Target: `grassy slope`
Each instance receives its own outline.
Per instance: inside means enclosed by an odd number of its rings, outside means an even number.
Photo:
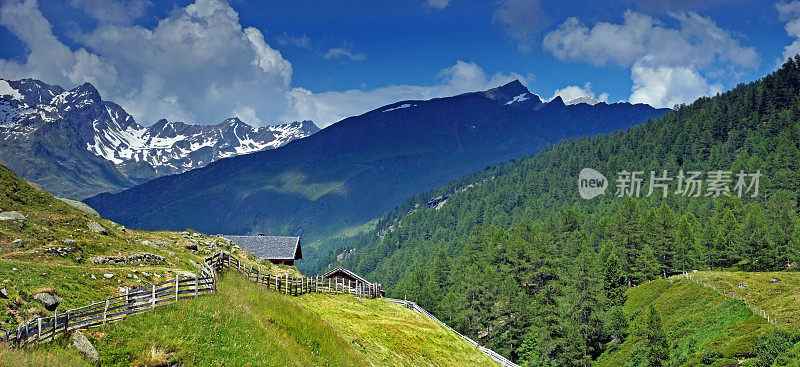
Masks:
[[[253,284],[238,275],[229,274],[220,282],[219,293],[140,315],[85,333],[100,352],[103,366],[152,366],[179,362],[184,366],[224,365],[229,366],[267,365],[272,366],[310,366],[323,365],[346,366],[462,366],[495,365],[490,359],[438,324],[410,310],[381,299],[363,300],[347,295],[307,295],[300,297],[285,296]],[[14,352],[0,353],[0,360],[5,365],[25,365],[32,360],[52,361],[58,365],[79,365],[83,363],[63,340],[52,345],[24,353]]]
[[[463,366],[496,365],[493,361],[452,332],[422,315],[382,299],[360,299],[345,295],[332,296],[316,294],[308,294],[298,298],[298,303],[304,307],[313,311],[336,329],[338,334],[354,345],[355,349],[365,355],[375,365],[393,366],[397,365],[416,366]]]
[[[775,317],[781,327],[796,328],[800,325],[800,273],[788,272],[730,272],[704,271],[693,274],[694,278],[700,281],[713,286],[725,292],[734,292],[755,306],[768,312],[771,317]],[[781,282],[770,283],[770,279],[777,279]],[[745,285],[744,289],[738,288],[741,283]]]
[[[657,280],[642,285],[627,292],[626,311],[633,319],[632,324],[643,323],[646,316],[645,310],[652,304],[662,317],[663,326],[670,340],[678,344],[687,343],[694,339],[697,352],[690,356],[686,365],[697,365],[703,353],[714,351],[720,352],[724,361],[717,361],[722,364],[726,360],[735,364],[737,359],[751,357],[758,337],[774,328],[763,319],[755,315],[741,302],[726,298],[710,288],[704,287],[687,280],[671,278],[666,280]],[[634,348],[634,338],[628,337],[619,349],[604,353],[598,360],[597,366],[620,366],[628,359]]]
[[[300,307],[292,298],[265,290],[256,290],[256,285],[237,275],[229,274],[220,282],[218,293],[153,312],[135,316],[88,335],[100,353],[103,365],[115,366],[134,365],[156,365],[162,362],[180,362],[185,366],[219,365],[234,366],[265,365],[316,365],[361,366],[367,364],[360,354],[332,328],[313,313]]]

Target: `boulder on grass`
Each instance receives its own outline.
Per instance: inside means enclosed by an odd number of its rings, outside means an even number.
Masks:
[[[55,310],[57,308],[61,301],[60,297],[55,294],[47,292],[42,292],[35,295],[34,299],[42,303],[45,307],[47,309],[51,311]]]
[[[1,212],[0,215],[0,221],[11,220],[23,220],[27,219],[27,216],[19,212],[15,211],[10,211],[6,212]]]
[[[83,354],[84,358],[91,363],[96,365],[100,363],[99,355],[96,349],[82,333],[77,329],[72,335],[70,347],[74,348]]]
[[[88,227],[91,232],[100,234],[105,235],[109,234],[108,233],[107,229],[98,223],[93,221],[89,221],[87,224]]]

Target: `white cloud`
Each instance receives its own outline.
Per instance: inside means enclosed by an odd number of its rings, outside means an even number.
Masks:
[[[427,0],[426,3],[428,7],[438,9],[442,9],[446,8],[449,4],[451,0]]]
[[[262,124],[283,111],[292,76],[292,65],[280,53],[266,43],[260,30],[252,27],[243,28],[239,22],[238,13],[225,2],[216,0],[199,0],[183,8],[178,8],[151,28],[136,25],[102,24],[90,32],[76,36],[76,41],[84,44],[100,59],[118,71],[114,78],[96,84],[105,98],[118,102],[141,123],[149,124],[161,118],[199,123],[216,123],[238,113],[247,118],[249,123]],[[70,80],[77,84],[86,80]]]
[[[700,73],[705,72],[709,75],[723,76],[727,72],[736,68],[753,68],[759,65],[759,56],[752,47],[742,46],[737,38],[728,31],[717,26],[711,19],[692,12],[670,14],[677,23],[677,28],[670,28],[651,16],[627,10],[622,24],[599,22],[590,28],[575,18],[569,18],[556,29],[545,35],[542,46],[561,60],[582,60],[597,66],[611,64],[631,68],[633,83],[631,101],[647,103],[656,106],[671,106],[676,103],[690,102],[700,96],[710,94],[718,88],[718,83],[710,84]],[[678,76],[690,78],[684,82],[674,80],[658,83],[650,77],[656,75],[669,78]],[[673,90],[669,88],[691,88],[688,90]]]
[[[15,79],[29,77],[33,77],[46,80],[52,83],[71,84],[81,84],[85,82],[90,82],[94,84],[106,84],[117,76],[117,70],[99,57],[82,48],[74,52],[60,42],[53,34],[50,24],[39,10],[36,0],[15,1],[9,0],[3,2],[0,8],[0,24],[10,31],[27,46],[29,52],[23,63],[12,59],[0,59],[0,73],[4,78]]]
[[[793,1],[788,3],[777,3],[775,6],[778,11],[780,20],[787,22],[784,28],[789,35],[795,39],[791,44],[786,46],[782,55],[782,57],[778,62],[779,65],[783,63],[786,59],[794,57],[796,54],[800,53],[800,1]]]
[[[305,35],[299,36],[301,37],[292,36],[284,32],[280,35],[276,37],[276,41],[282,46],[293,45],[297,47],[311,49],[310,38]]]
[[[295,88],[290,92],[290,102],[291,106],[282,119],[288,121],[303,119],[312,119],[323,127],[347,117],[360,114],[387,104],[403,100],[428,99],[487,89],[501,85],[519,78],[524,83],[527,79],[517,74],[506,74],[498,73],[490,76],[476,64],[472,62],[457,61],[453,66],[441,70],[438,75],[440,83],[430,86],[395,85],[365,91],[356,89],[338,92],[313,93],[307,89]]]
[[[583,87],[573,85],[565,87],[561,89],[557,89],[554,93],[550,100],[554,99],[557,96],[561,96],[562,100],[565,102],[584,96],[594,98],[601,102],[607,102],[609,95],[607,92],[602,93],[596,96],[594,92],[592,91],[591,82],[587,82]]]
[[[70,5],[81,8],[91,17],[100,22],[122,23],[129,24],[135,20],[143,16],[148,7],[153,5],[150,0],[128,0],[124,1],[110,0],[71,0]]]
[[[635,103],[645,103],[657,107],[672,107],[677,104],[693,100],[700,96],[707,96],[722,92],[723,88],[719,83],[711,84],[695,70],[687,67],[680,67],[660,66],[654,67],[646,66],[641,63],[635,63],[630,71],[633,82],[632,93],[628,102]]]
[[[352,61],[362,61],[366,59],[366,57],[363,53],[351,51],[350,49],[342,47],[330,49],[324,56],[325,59],[348,59]]]
[[[550,21],[541,8],[538,0],[501,0],[497,2],[497,7],[493,16],[493,22],[502,26],[508,34],[518,41],[519,48],[523,50],[530,50],[533,42],[533,38],[538,35],[543,28],[549,25]]]
[[[720,28],[710,19],[691,12],[683,14],[673,13],[672,17],[679,22],[679,28],[669,28],[653,17],[628,10],[624,15],[624,24],[600,22],[590,29],[575,18],[569,18],[556,29],[544,36],[543,47],[562,60],[572,59],[584,60],[596,65],[612,63],[622,66],[628,66],[647,57],[652,62],[664,65],[706,67],[716,60],[729,62],[737,66],[748,67],[758,66],[759,57],[753,48],[740,46],[739,41],[732,36],[730,32]]]

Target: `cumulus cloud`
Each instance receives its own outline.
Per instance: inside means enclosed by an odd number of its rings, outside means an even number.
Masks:
[[[706,70],[711,74],[722,74],[728,68],[751,68],[759,65],[759,57],[753,48],[744,46],[728,31],[719,27],[710,19],[692,12],[684,13],[672,13],[671,17],[677,22],[678,28],[670,28],[649,15],[627,10],[622,24],[599,22],[590,28],[575,18],[570,18],[544,37],[543,47],[557,57],[564,60],[582,60],[597,66],[611,64],[630,68],[634,83],[631,99],[661,107],[688,102],[700,96],[710,94],[718,88],[719,84],[711,84],[699,73]],[[692,78],[684,84],[676,81],[659,83],[651,77],[658,75],[666,77],[680,76]],[[692,86],[691,93],[681,90],[662,90],[666,88],[684,88]]]
[[[562,100],[566,102],[584,96],[593,98],[601,102],[607,102],[609,95],[607,92],[602,93],[596,96],[594,92],[592,91],[591,82],[586,82],[583,87],[573,85],[565,87],[561,89],[557,89],[554,93],[550,100],[554,99],[555,97],[560,96]]]
[[[787,2],[789,3],[777,3],[775,6],[778,12],[780,20],[786,22],[785,29],[788,34],[796,39],[791,44],[786,46],[782,55],[782,59],[778,60],[778,64],[782,64],[787,59],[793,57],[800,52],[800,1]]]
[[[711,84],[695,70],[687,67],[674,67],[660,66],[656,67],[646,66],[641,63],[637,63],[632,66],[631,75],[633,82],[633,91],[628,102],[635,103],[645,103],[660,107],[672,107],[677,104],[693,100],[700,96],[711,95],[722,92],[723,88],[721,84],[717,83]]]
[[[352,61],[362,61],[366,59],[366,55],[360,52],[356,52],[344,47],[339,47],[330,49],[324,56],[325,59],[348,59]]]
[[[153,5],[151,1],[147,0],[128,0],[124,1],[110,0],[70,0],[71,5],[82,9],[90,16],[94,19],[100,22],[106,22],[130,24],[135,20],[143,16],[148,7]]]
[[[539,0],[499,0],[493,16],[493,22],[502,26],[508,34],[514,38],[518,43],[519,48],[523,50],[530,50],[535,37],[546,27],[550,24],[550,21],[541,8]]]
[[[451,0],[426,0],[426,5],[431,8],[439,9],[443,9],[445,8],[449,5],[450,1]]]
[[[387,104],[402,100],[427,99],[448,96],[468,92],[492,88],[507,83],[516,79],[526,82],[526,78],[514,73],[509,74],[497,73],[493,75],[489,75],[479,66],[473,62],[457,61],[454,65],[441,70],[438,74],[439,81],[437,85],[427,86],[395,85],[369,90],[350,90],[338,92],[313,93],[307,89],[295,88],[290,92],[290,107],[283,117],[286,121],[309,118],[317,122],[323,127],[347,117],[360,114]]]
[[[29,52],[23,62],[15,60],[0,59],[0,75],[6,78],[13,79],[33,77],[49,81],[68,85],[89,82],[96,84],[107,84],[117,77],[117,71],[114,67],[98,56],[89,52],[83,48],[73,51],[59,41],[53,34],[50,24],[39,10],[36,0],[18,1],[10,0],[2,2],[0,9],[0,24],[11,32],[27,46]]]

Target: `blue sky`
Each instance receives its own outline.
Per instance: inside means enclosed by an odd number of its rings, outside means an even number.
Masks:
[[[649,103],[660,107],[683,103],[759,78],[774,69],[783,57],[800,49],[800,2],[727,0],[695,1],[550,1],[512,0],[310,1],[198,0],[194,1],[102,0],[35,1],[3,0],[0,4],[0,78],[34,77],[69,88],[91,81],[106,99],[119,103],[145,126],[160,118],[205,124],[216,123],[235,115],[252,124],[261,125],[311,118],[322,126],[401,99],[425,99],[493,87],[517,78],[546,100],[558,94],[566,99],[587,95],[610,102],[625,101]]]

